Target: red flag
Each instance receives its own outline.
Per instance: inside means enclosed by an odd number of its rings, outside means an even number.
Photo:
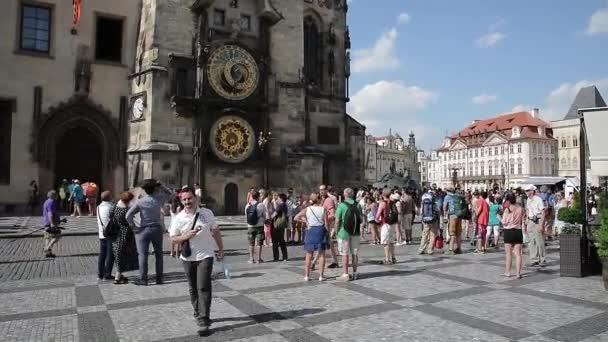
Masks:
[[[76,28],[80,20],[81,14],[81,0],[73,0],[73,29],[76,30]]]

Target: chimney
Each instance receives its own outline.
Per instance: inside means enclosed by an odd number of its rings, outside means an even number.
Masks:
[[[535,118],[539,118],[539,108],[533,108],[530,114]]]

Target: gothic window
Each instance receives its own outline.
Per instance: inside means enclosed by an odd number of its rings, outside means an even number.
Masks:
[[[42,6],[36,6],[28,4],[23,4],[21,10],[20,46],[20,49],[25,50],[46,53],[48,53],[50,49],[50,44],[51,12],[51,8]]]
[[[572,143],[573,147],[578,147],[578,138],[575,136],[573,136],[572,139]]]
[[[226,23],[225,18],[225,11],[220,9],[214,9],[213,14],[213,22],[214,26],[222,27],[225,26]]]
[[[308,15],[304,20],[304,75],[308,82],[318,86],[322,86],[323,54],[323,47],[321,31],[318,24],[314,18]]]

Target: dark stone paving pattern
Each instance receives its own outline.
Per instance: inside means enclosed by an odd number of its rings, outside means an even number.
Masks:
[[[381,247],[364,245],[361,251],[363,264],[358,281],[343,283],[332,280],[342,269],[327,270],[330,281],[321,283],[316,281],[302,282],[301,246],[290,247],[290,253],[297,260],[286,263],[246,264],[245,237],[238,232],[225,232],[226,247],[230,247],[233,279],[214,281],[214,301],[212,305],[213,333],[203,341],[336,341],[340,340],[359,341],[382,340],[386,329],[403,329],[398,338],[383,339],[387,341],[417,340],[420,336],[408,335],[408,326],[394,326],[378,317],[395,317],[398,322],[416,313],[421,325],[442,326],[436,322],[449,322],[451,327],[449,332],[439,330],[424,340],[441,341],[461,341],[460,336],[480,336],[482,341],[508,341],[577,342],[593,337],[608,336],[608,301],[597,277],[578,279],[559,278],[556,253],[550,253],[551,262],[545,270],[526,268],[526,277],[520,280],[495,277],[496,266],[502,266],[503,255],[498,253],[475,257],[469,254],[451,257],[446,255],[420,256],[415,254],[417,246],[397,247],[399,264],[390,266],[379,265],[382,255]],[[32,340],[78,341],[199,341],[191,314],[191,309],[180,261],[165,256],[167,283],[161,286],[138,287],[131,284],[115,286],[108,282],[98,283],[95,276],[98,242],[95,237],[67,237],[58,245],[57,254],[65,253],[55,260],[39,260],[40,239],[26,239],[15,244],[5,239],[0,242],[0,341],[12,341],[16,337],[34,336]],[[449,304],[461,299],[478,301],[494,293],[521,298],[546,300],[547,305],[536,309],[539,315],[559,314],[565,321],[549,325],[535,325],[533,330],[526,322],[526,317],[510,318],[518,324],[508,324],[474,312],[463,313]],[[361,321],[374,322],[365,336],[350,333]],[[586,296],[567,290],[571,282],[579,282],[592,294]],[[509,302],[488,303],[490,310],[509,310]],[[447,272],[454,266],[464,267],[472,272]],[[451,283],[455,288],[437,286],[443,282]],[[129,325],[129,318],[138,320],[136,325]],[[270,255],[270,249],[264,249],[266,260]],[[562,305],[570,307],[567,311],[561,309]],[[150,270],[155,268],[151,257]],[[330,332],[319,336],[318,331]],[[282,278],[274,276],[279,271]]]

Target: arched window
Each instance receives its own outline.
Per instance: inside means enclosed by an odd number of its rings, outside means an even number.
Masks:
[[[578,147],[578,138],[575,136],[572,137],[573,147]]]
[[[304,75],[307,81],[320,87],[323,85],[323,44],[319,21],[310,15],[305,17],[304,22]]]

